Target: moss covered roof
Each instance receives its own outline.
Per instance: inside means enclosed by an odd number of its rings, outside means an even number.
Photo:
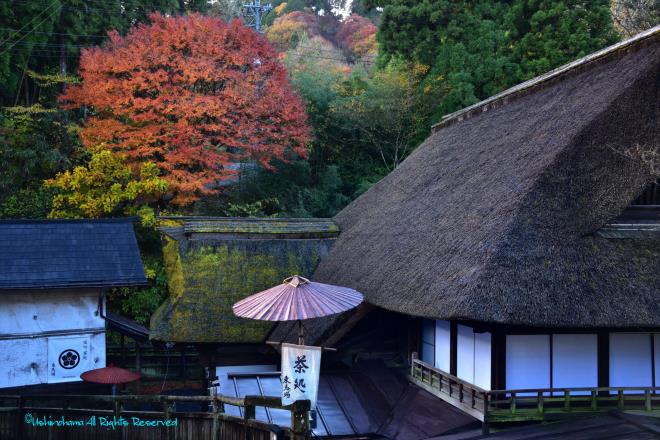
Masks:
[[[153,315],[151,321],[151,338],[163,341],[197,343],[262,343],[272,328],[272,324],[233,316],[232,305],[239,300],[280,283],[293,274],[310,275],[322,257],[327,254],[335,238],[327,233],[331,231],[337,232],[336,226],[327,220],[239,219],[186,218],[182,219],[165,218],[163,222],[163,247],[170,297]],[[287,230],[286,234],[272,236],[275,231]],[[296,225],[302,226],[298,232]]]

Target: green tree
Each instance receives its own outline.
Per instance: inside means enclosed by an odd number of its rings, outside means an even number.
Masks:
[[[514,0],[507,15],[506,26],[512,61],[520,66],[520,77],[515,80],[525,80],[538,75],[609,45],[617,41],[617,35],[614,29],[608,0]]]
[[[438,102],[434,120],[445,114],[484,99],[510,86],[601,48],[616,40],[606,0],[517,0],[507,1],[485,0],[383,0],[384,9],[379,34],[381,66],[398,57],[430,66],[429,74],[421,84],[424,89],[433,88],[443,91],[444,95]]]
[[[147,21],[150,13],[156,11],[166,13],[206,11],[208,0],[109,0],[99,1],[77,0],[22,0],[13,2],[0,2],[0,77],[0,106],[13,105],[20,102],[27,106],[37,102],[38,86],[25,73],[30,70],[43,74],[61,73],[67,75],[76,71],[80,48],[103,43],[106,39],[107,32],[114,29],[122,34],[135,24]]]

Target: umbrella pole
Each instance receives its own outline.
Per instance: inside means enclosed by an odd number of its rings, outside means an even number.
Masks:
[[[304,334],[303,330],[302,321],[300,320],[298,320],[298,345],[304,345]]]

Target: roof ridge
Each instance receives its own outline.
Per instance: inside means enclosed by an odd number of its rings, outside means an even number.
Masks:
[[[575,71],[581,67],[591,66],[594,62],[608,58],[620,52],[645,40],[660,36],[660,25],[657,25],[628,39],[619,42],[540,75],[518,84],[486,99],[457,111],[443,116],[441,121],[432,126],[433,133],[452,124],[507,103],[511,100],[536,90],[547,83],[560,78]]]

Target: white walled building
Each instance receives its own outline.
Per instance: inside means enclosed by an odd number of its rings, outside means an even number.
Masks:
[[[146,284],[145,277],[131,219],[94,220],[0,221],[0,389],[80,381],[80,374],[88,370],[104,367],[106,362],[104,291],[109,288]]]

